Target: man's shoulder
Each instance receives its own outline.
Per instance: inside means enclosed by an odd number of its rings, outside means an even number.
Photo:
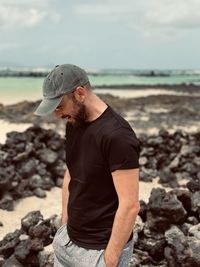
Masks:
[[[124,132],[130,131],[134,131],[129,123],[121,114],[111,107],[110,112],[111,116],[108,119],[104,124],[104,128],[103,126],[102,131],[103,129],[105,134],[111,134],[112,132],[119,131],[126,131]]]
[[[103,139],[119,137],[124,137],[124,138],[129,135],[133,135],[131,136],[137,139],[137,138],[136,134],[134,130],[126,119],[116,111],[112,108],[111,109],[110,116],[104,122],[99,130],[99,134],[98,134],[101,140]]]

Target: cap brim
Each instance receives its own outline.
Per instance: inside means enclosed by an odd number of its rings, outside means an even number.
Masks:
[[[60,97],[53,99],[43,99],[37,108],[34,112],[33,114],[40,116],[44,116],[49,114],[53,112],[60,103],[63,97],[62,95],[61,97]]]

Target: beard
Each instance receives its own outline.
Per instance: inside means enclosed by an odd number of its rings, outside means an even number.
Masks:
[[[89,118],[89,114],[85,105],[86,104],[80,103],[80,102],[75,99],[77,98],[73,98],[74,108],[74,112],[73,117],[72,115],[69,119],[68,117],[68,123],[70,123],[74,125],[75,126],[81,126],[85,124],[88,120]],[[67,116],[63,116],[64,119]]]

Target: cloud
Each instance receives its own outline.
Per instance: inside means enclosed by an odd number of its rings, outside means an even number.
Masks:
[[[60,15],[51,8],[50,1],[45,1],[45,0],[40,3],[37,1],[26,1],[20,0],[22,1],[1,1],[0,12],[0,27],[3,28],[9,29],[10,28],[20,28],[22,27],[27,28],[31,28],[36,26],[40,24],[47,19],[49,19],[54,22],[58,22],[60,19]]]
[[[2,43],[1,42],[0,48],[0,52],[3,52],[7,50],[11,50],[16,48],[20,48],[21,47],[20,44],[16,43],[6,42]]]
[[[0,0],[0,29],[1,35],[0,54],[1,62],[5,62],[24,65],[41,65],[60,62],[76,62],[76,64],[87,64],[91,67],[122,67],[126,68],[131,67],[167,67],[188,67],[195,66],[199,67],[199,52],[200,4],[200,0],[94,0],[75,0],[77,1],[63,0]]]
[[[74,13],[93,19],[100,20],[108,22],[117,21],[124,23],[124,26],[140,31],[142,35],[147,36],[155,35],[156,34],[167,35],[183,33],[189,31],[195,30],[200,28],[200,0],[142,0],[138,1],[128,0],[106,0],[102,1],[98,0],[99,1],[93,1],[93,3],[87,4],[79,4],[74,7]]]
[[[195,30],[200,27],[200,2],[196,0],[184,1],[186,0],[169,0],[161,1],[157,0],[153,1],[154,5],[148,5],[149,9],[144,17],[143,22],[141,26],[147,27],[147,31],[159,32],[164,31],[164,33],[173,34],[171,33],[177,34]]]

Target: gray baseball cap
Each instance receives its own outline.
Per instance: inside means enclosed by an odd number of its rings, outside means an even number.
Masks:
[[[56,108],[60,103],[64,95],[64,94],[72,92],[77,86],[82,86],[88,83],[89,81],[87,74],[85,70],[75,65],[71,64],[64,64],[60,65],[56,65],[52,71],[47,75],[43,83],[43,98],[41,102],[37,108],[34,112],[35,115],[43,116],[47,115],[55,110]]]

